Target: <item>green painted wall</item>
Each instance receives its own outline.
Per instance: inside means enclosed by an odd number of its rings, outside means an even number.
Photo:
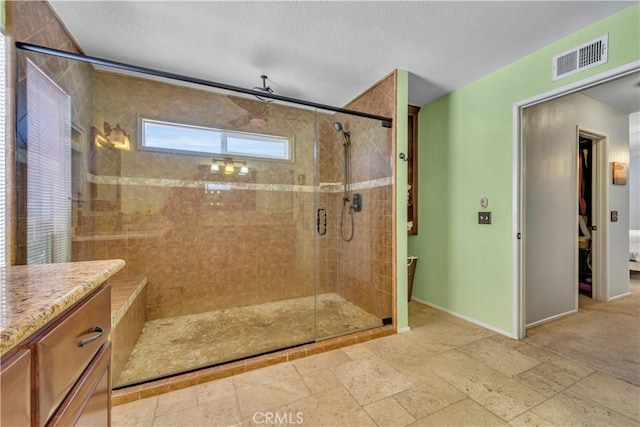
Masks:
[[[404,70],[397,70],[396,93],[396,153],[396,174],[395,178],[397,199],[396,200],[396,212],[398,220],[396,222],[397,248],[396,259],[397,270],[396,272],[397,284],[396,312],[397,314],[396,331],[402,331],[408,326],[407,286],[408,282],[407,263],[407,205],[405,196],[408,190],[407,173],[407,162],[398,160],[398,153],[408,153],[408,123],[407,119],[408,113],[408,72]]]
[[[408,246],[410,254],[419,256],[413,294],[417,298],[477,320],[497,329],[513,334],[513,293],[512,230],[513,132],[512,109],[514,103],[532,97],[640,59],[640,5],[636,4],[600,22],[585,28],[423,107],[419,114],[419,236],[409,236]],[[609,62],[556,82],[551,81],[551,63],[554,55],[605,34],[609,34]],[[477,214],[482,196],[489,199],[489,209],[493,214],[493,225],[477,225]]]

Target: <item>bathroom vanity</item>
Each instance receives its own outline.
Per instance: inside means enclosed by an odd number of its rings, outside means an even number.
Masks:
[[[106,280],[125,265],[122,260],[84,262],[10,267],[0,271],[0,308],[1,402],[0,425],[65,426],[77,425],[110,426],[111,388],[110,364],[111,354],[110,333],[111,329],[110,286]]]

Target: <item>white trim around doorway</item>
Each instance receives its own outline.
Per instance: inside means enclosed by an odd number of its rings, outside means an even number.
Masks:
[[[640,70],[640,61],[635,61],[624,65],[584,79],[517,102],[513,104],[513,129],[512,133],[513,141],[512,212],[512,260],[514,267],[512,275],[513,314],[512,321],[513,326],[512,337],[519,339],[525,338],[525,311],[524,274],[526,266],[524,262],[524,242],[526,238],[522,233],[524,222],[524,180],[522,167],[524,160],[522,141],[522,109],[585,89],[623,76]]]

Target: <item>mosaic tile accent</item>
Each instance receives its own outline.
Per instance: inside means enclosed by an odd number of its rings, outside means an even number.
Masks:
[[[119,386],[199,368],[315,340],[316,319],[318,336],[329,336],[359,329],[381,326],[381,320],[352,304],[336,294],[324,294],[317,297],[306,297],[237,308],[148,321],[145,325],[136,345],[115,386]]]
[[[128,177],[108,176],[100,176],[91,174],[87,174],[87,180],[92,183],[106,185],[136,186],[151,187],[164,187],[197,188],[199,189],[208,188],[212,190],[227,191],[241,190],[260,191],[305,192],[313,192],[317,190],[316,186],[306,185],[270,184],[252,183],[180,180],[175,180],[155,178]],[[393,177],[386,177],[360,182],[355,182],[351,183],[351,190],[356,190],[386,186],[393,183]],[[321,182],[318,189],[322,192],[329,193],[342,193],[342,182]]]

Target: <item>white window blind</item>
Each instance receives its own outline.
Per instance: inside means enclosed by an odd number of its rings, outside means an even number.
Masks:
[[[70,97],[35,65],[27,59],[27,233],[27,264],[62,262],[70,261],[71,192],[70,159],[71,155],[70,146],[71,129],[70,116]]]
[[[6,201],[6,146],[5,123],[6,118],[5,111],[5,99],[6,77],[5,70],[6,66],[5,45],[5,35],[0,31],[0,268],[7,265],[6,238],[6,228],[7,224],[6,215],[7,210]]]

